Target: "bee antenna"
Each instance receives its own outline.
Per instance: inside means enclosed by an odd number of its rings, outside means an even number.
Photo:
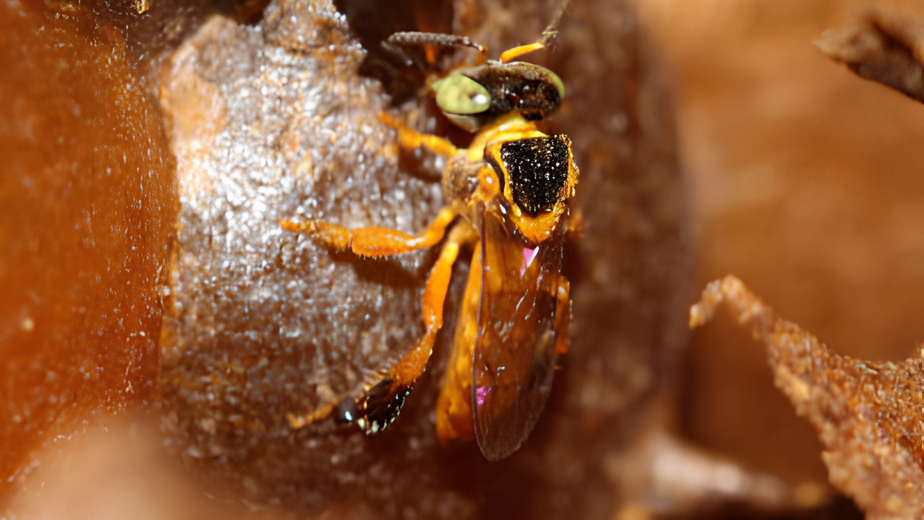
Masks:
[[[500,63],[508,63],[522,55],[544,48],[548,48],[558,32],[556,28],[571,0],[564,0],[560,5],[550,23],[543,32],[541,37],[538,41],[531,44],[523,45],[509,49],[501,54],[500,59]]]
[[[539,43],[546,47],[550,45],[558,33],[557,27],[559,23],[570,3],[570,0],[563,0],[557,9],[555,14],[548,25],[542,33],[542,37],[539,41]]]

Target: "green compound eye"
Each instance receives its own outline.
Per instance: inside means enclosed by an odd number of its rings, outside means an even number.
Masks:
[[[476,81],[458,72],[453,72],[445,78],[433,83],[432,87],[436,94],[436,101],[439,108],[446,113],[467,115],[480,113],[485,111],[490,107],[491,98],[487,89]]]
[[[565,88],[564,84],[557,74],[556,74],[550,70],[543,68],[544,71],[548,73],[548,78],[554,86],[555,86],[559,93],[560,99],[565,99]]]

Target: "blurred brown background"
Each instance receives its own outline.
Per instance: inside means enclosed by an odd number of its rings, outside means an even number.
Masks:
[[[827,0],[637,0],[640,15],[670,61],[675,76],[682,164],[688,176],[696,258],[696,287],[729,273],[737,275],[784,317],[805,327],[840,354],[875,360],[899,360],[913,355],[924,338],[924,321],[917,316],[924,301],[924,208],[918,199],[924,187],[924,107],[876,83],[860,79],[845,67],[828,60],[812,44],[826,29],[842,27],[869,3]],[[684,427],[695,441],[795,483],[807,479],[826,479],[813,430],[795,416],[789,403],[773,388],[763,349],[723,316],[714,324],[693,333],[684,380]],[[923,12],[911,2],[879,2],[912,16]]]

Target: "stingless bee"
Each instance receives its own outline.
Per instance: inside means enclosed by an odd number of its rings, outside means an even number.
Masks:
[[[392,48],[423,46],[429,50],[465,46],[478,50],[477,62],[427,81],[439,108],[450,121],[475,135],[467,148],[458,148],[446,139],[412,130],[385,113],[379,119],[397,131],[399,145],[406,150],[424,147],[449,158],[442,177],[442,191],[447,204],[423,232],[416,235],[379,227],[351,229],[323,221],[279,221],[284,230],[311,235],[330,248],[373,258],[395,255],[442,244],[441,252],[429,275],[423,295],[424,335],[405,356],[366,387],[364,393],[303,418],[288,417],[294,428],[333,413],[371,434],[382,430],[395,420],[414,383],[424,371],[443,320],[443,308],[454,263],[462,250],[471,247],[473,254],[449,362],[437,403],[436,430],[442,444],[475,439],[487,460],[504,459],[520,447],[534,427],[549,397],[558,356],[567,351],[571,309],[569,281],[561,274],[564,240],[569,227],[569,199],[574,196],[579,172],[573,161],[570,141],[566,135],[545,135],[535,123],[557,108],[566,93],[561,79],[549,69],[513,59],[546,47],[554,32],[546,29],[540,41],[505,51],[498,60],[487,60],[487,49],[463,36],[410,32],[393,34],[385,43]]]

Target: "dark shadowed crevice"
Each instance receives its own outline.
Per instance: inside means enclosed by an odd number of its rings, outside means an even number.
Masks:
[[[406,66],[402,58],[387,51],[381,44],[386,39],[395,32],[414,31],[450,33],[452,24],[452,3],[447,0],[431,1],[418,0],[407,2],[397,3],[384,0],[340,0],[334,2],[338,11],[345,15],[351,31],[368,53],[360,68],[360,75],[379,79],[390,96],[393,104],[397,105],[413,97],[424,83],[425,71],[415,67]]]

